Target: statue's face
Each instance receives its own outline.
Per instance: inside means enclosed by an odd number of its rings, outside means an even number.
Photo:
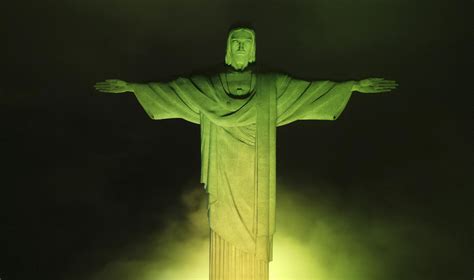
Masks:
[[[239,30],[232,33],[230,40],[230,48],[233,64],[232,62],[232,66],[239,68],[242,66],[246,66],[249,62],[252,48],[254,41],[252,35],[248,32],[244,30]]]

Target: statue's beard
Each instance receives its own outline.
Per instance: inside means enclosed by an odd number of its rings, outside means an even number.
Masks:
[[[249,61],[248,57],[242,58],[237,58],[233,57],[233,59],[231,65],[234,69],[238,70],[242,70],[246,68],[248,66],[249,62]]]

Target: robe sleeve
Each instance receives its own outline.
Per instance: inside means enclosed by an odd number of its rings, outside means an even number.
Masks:
[[[192,78],[179,78],[175,80],[167,83],[157,83],[159,82],[140,84],[132,84],[135,96],[150,118],[157,120],[177,118],[183,119],[196,124],[200,124],[200,106],[203,98],[206,98],[199,84],[206,86],[202,79],[193,80]]]
[[[276,84],[277,90],[277,125],[282,126],[298,120],[333,120],[337,119],[344,109],[350,98],[354,81],[338,83],[330,81],[307,81],[294,79],[286,75],[282,75],[277,78]]]

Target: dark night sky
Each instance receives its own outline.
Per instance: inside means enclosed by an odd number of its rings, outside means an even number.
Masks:
[[[0,276],[2,280],[27,279],[70,279],[69,275],[88,275],[98,269],[129,244],[163,227],[170,216],[179,219],[183,213],[179,200],[181,194],[199,187],[199,127],[180,120],[150,121],[132,95],[108,95],[95,93],[91,85],[106,78],[118,78],[135,82],[164,81],[222,63],[227,29],[234,23],[253,23],[257,33],[257,61],[271,69],[277,69],[305,79],[328,79],[339,81],[377,76],[397,80],[401,85],[394,93],[374,96],[355,94],[337,122],[298,122],[278,129],[277,172],[279,182],[297,182],[292,191],[305,193],[313,181],[328,183],[314,186],[367,215],[384,215],[402,224],[406,221],[418,223],[431,230],[430,237],[414,236],[411,242],[427,252],[424,259],[398,268],[404,280],[419,279],[411,271],[429,271],[430,279],[470,279],[474,276],[473,239],[472,115],[473,111],[472,70],[472,1],[385,0],[287,1],[153,1],[66,0],[25,2],[2,4],[2,60],[4,73],[0,79],[0,96],[2,184],[0,191]],[[400,279],[395,275],[387,275],[387,279]],[[433,242],[422,242],[426,237]]]

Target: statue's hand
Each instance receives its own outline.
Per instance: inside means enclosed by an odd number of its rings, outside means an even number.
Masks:
[[[390,80],[386,80],[382,78],[369,78],[360,81],[353,85],[353,91],[357,91],[363,93],[375,93],[388,92],[396,88],[399,85],[395,82],[397,81]]]
[[[94,85],[95,89],[101,92],[112,93],[117,93],[132,92],[133,90],[130,85],[126,82],[121,80],[115,79],[109,79],[103,82],[99,82]]]

